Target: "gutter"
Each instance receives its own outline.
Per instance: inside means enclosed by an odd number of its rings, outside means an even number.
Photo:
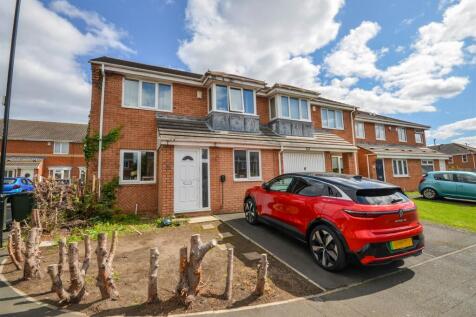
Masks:
[[[101,73],[102,77],[101,92],[100,114],[99,133],[99,140],[98,163],[98,200],[102,199],[101,198],[101,188],[102,166],[102,159],[103,125],[104,114],[105,82],[105,75],[104,64],[101,64]]]

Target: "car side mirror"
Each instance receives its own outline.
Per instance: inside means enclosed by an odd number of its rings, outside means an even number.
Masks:
[[[269,184],[267,182],[263,182],[265,183],[262,183],[261,187],[266,191],[269,191],[270,189]]]

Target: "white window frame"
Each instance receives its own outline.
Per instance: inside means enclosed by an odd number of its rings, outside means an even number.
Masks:
[[[66,180],[70,181],[72,177],[71,172],[72,168],[68,166],[53,166],[48,168],[48,177],[51,177],[51,173],[53,177],[56,172],[56,171],[60,171],[61,175],[61,178],[58,180]],[[65,178],[64,175],[64,173],[67,169],[69,172],[69,178]],[[53,178],[51,179],[55,180],[57,179]]]
[[[173,112],[173,84],[168,82],[161,82],[145,80],[137,79],[135,78],[123,77],[122,86],[122,95],[121,106],[125,108],[134,109],[139,109],[144,110],[166,112]],[[125,84],[126,80],[137,81],[139,82],[138,87],[138,106],[132,106],[124,104],[125,98]],[[142,84],[143,82],[155,84],[155,98],[154,107],[150,107],[142,106]],[[170,103],[170,109],[159,109],[159,84],[170,86],[170,96],[171,94]]]
[[[303,98],[285,95],[275,95],[271,98],[275,98],[276,116],[275,118],[271,118],[271,111],[270,114],[270,120],[276,119],[278,118],[296,121],[310,122],[312,121],[311,116],[311,111],[310,100]],[[299,119],[293,118],[291,118],[291,114],[290,101],[291,98],[297,99],[298,101]],[[282,97],[287,98],[288,98],[289,116],[287,116],[283,115],[282,111],[281,102]],[[306,101],[308,110],[307,113],[308,113],[308,117],[307,119],[302,116],[301,109],[301,101]]]
[[[433,169],[434,172],[435,170],[434,160],[428,159],[422,159],[421,162],[421,166],[431,166]]]
[[[120,149],[120,155],[119,178],[119,184],[155,184],[156,180],[157,168],[157,155],[156,151],[152,150],[138,150]],[[136,153],[138,158],[137,163],[138,168],[137,169],[137,180],[123,180],[123,169],[124,157],[124,153]],[[154,153],[154,173],[153,180],[147,181],[141,181],[141,152],[150,152]]]
[[[344,114],[342,110],[338,109],[324,107],[322,108],[321,109],[321,120],[322,128],[329,129],[339,130],[343,130],[345,129],[344,120]],[[341,114],[341,123],[342,127],[338,127],[337,122],[338,121],[334,120],[335,124],[336,123],[335,127],[330,127],[328,123],[329,123],[329,111],[334,111],[334,114],[338,112],[342,113]],[[327,122],[325,123],[322,115],[325,110],[326,114]],[[336,116],[333,118],[336,119]]]
[[[207,89],[211,88],[211,93],[212,97],[211,99],[212,105],[208,107],[208,112],[237,113],[241,113],[245,115],[257,115],[256,90],[249,88],[245,88],[237,86],[224,84],[220,83],[214,83],[209,87]],[[227,93],[228,97],[227,102],[227,110],[222,110],[217,108],[216,99],[216,85],[220,86],[227,87]],[[241,110],[231,109],[231,89],[237,89],[241,90]],[[253,95],[254,110],[253,113],[249,113],[245,112],[244,91],[246,90],[252,91]],[[210,103],[210,98],[209,101]]]
[[[269,109],[269,115],[270,121],[278,118],[279,117],[277,105],[276,96],[274,96],[268,99]],[[275,115],[274,118],[271,114],[271,100],[274,100],[274,103]]]
[[[406,129],[401,127],[397,127],[396,129],[397,131],[398,141],[401,142],[407,142],[407,136]],[[402,131],[402,134],[399,132]]]
[[[385,125],[381,124],[375,124],[375,130],[376,140],[386,140],[386,136]],[[379,137],[379,130],[380,128],[383,133],[383,138],[381,137]]]
[[[423,144],[423,141],[424,137],[423,139],[424,132],[415,132],[415,143],[422,144]],[[418,141],[417,137],[418,135],[419,139]]]
[[[58,155],[65,155],[69,154],[69,149],[70,145],[69,142],[54,142],[53,145],[53,154]],[[60,149],[60,150],[58,153],[56,150],[56,146],[59,145]],[[66,151],[64,152],[63,153],[64,147],[66,147]]]
[[[338,168],[339,172],[337,173],[341,174],[344,173],[344,166],[343,157],[340,155],[335,155],[331,156],[331,167],[333,171],[332,160],[335,158],[337,158],[338,162]],[[342,173],[339,171],[342,170]]]
[[[463,154],[462,156],[461,154],[462,159],[462,163],[468,163],[468,155],[467,154]]]
[[[449,160],[448,158],[448,164],[454,164],[454,160],[453,156],[450,156]]]
[[[361,139],[365,139],[365,122],[361,121],[355,121],[355,137]],[[361,126],[361,130],[362,134],[359,134],[359,126]]]
[[[393,159],[392,162],[392,168],[393,176],[396,177],[409,177],[409,172],[408,163],[406,159]],[[400,162],[402,163],[401,168],[401,170],[400,170],[398,162]],[[397,165],[397,170],[395,170],[395,163],[393,162],[397,162],[396,167]],[[407,172],[405,174],[404,171],[404,164]]]
[[[237,149],[233,149],[232,153],[233,171],[233,179],[235,182],[254,181],[261,181],[262,179],[262,162],[261,151],[259,150],[251,149],[247,149],[235,148]],[[236,178],[235,169],[235,151],[245,151],[246,153],[247,176],[246,178]],[[259,163],[259,177],[251,177],[250,174],[250,152],[256,152],[258,153]]]

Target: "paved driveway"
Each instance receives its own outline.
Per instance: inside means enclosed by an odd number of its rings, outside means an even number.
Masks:
[[[323,293],[300,304],[294,303],[276,306],[277,311],[270,311],[269,307],[253,312],[279,315],[280,311],[289,313],[297,308],[301,316],[312,315],[319,312],[323,315],[339,313],[343,315],[370,316],[432,316],[446,314],[452,316],[476,316],[476,234],[446,228],[425,223],[426,248],[423,255],[409,258],[386,266],[370,267],[361,267],[351,266],[341,273],[330,273],[319,268],[313,261],[305,245],[265,225],[253,226],[246,224],[242,214],[229,214],[219,216],[224,222],[274,255],[323,289]]]

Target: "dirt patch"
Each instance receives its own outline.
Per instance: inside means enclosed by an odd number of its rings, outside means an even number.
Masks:
[[[116,284],[121,296],[117,301],[101,300],[99,291],[95,284],[95,279],[97,272],[97,262],[93,252],[91,265],[86,278],[88,295],[80,304],[68,305],[68,309],[82,312],[88,315],[103,316],[122,314],[129,315],[154,315],[215,310],[274,302],[319,293],[319,289],[288,268],[273,257],[269,255],[268,288],[264,296],[258,298],[252,295],[255,285],[257,260],[248,254],[266,252],[243,237],[226,225],[219,222],[213,222],[213,229],[203,229],[201,224],[189,224],[171,228],[162,228],[142,235],[132,234],[120,236],[113,267],[115,272]],[[235,258],[234,269],[233,302],[223,299],[226,275],[226,250],[222,250],[217,247],[211,250],[206,256],[203,263],[205,286],[200,296],[189,310],[185,310],[181,302],[176,299],[174,292],[178,279],[179,248],[189,244],[190,235],[200,233],[203,241],[206,242],[222,233],[224,238],[218,241],[219,245],[233,246]],[[21,281],[21,271],[15,271],[13,264],[9,263],[3,268],[4,276],[17,288],[39,300],[55,305],[59,299],[50,290],[51,286],[49,278],[46,273],[41,281]],[[146,305],[149,262],[149,251],[150,247],[158,247],[160,252],[159,269],[159,291],[160,303]],[[57,247],[42,248],[42,268],[45,272],[47,264],[58,263]],[[69,286],[69,272],[64,272],[62,281]],[[83,255],[82,244],[80,242],[80,260]],[[97,245],[93,240],[93,251]]]

